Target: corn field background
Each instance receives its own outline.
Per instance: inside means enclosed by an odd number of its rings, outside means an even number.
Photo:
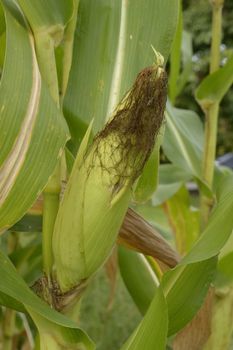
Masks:
[[[229,47],[226,58],[221,61],[221,43],[224,0],[206,0],[212,14],[210,46],[209,71],[197,88],[193,97],[200,107],[200,116],[195,111],[176,107],[192,72],[192,39],[184,29],[182,2],[177,0],[0,0],[0,7],[0,244],[0,348],[4,350],[22,349],[133,350],[233,350],[233,247],[232,242],[233,214],[233,171],[215,162],[220,104],[233,83],[233,50]]]

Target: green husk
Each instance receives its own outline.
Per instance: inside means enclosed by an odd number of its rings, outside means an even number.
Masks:
[[[119,105],[110,121],[106,124],[105,128],[97,134],[91,146],[84,151],[82,146],[82,156],[78,155],[73,168],[56,220],[53,241],[53,248],[55,263],[55,276],[62,293],[78,288],[103,264],[111,252],[130,201],[132,184],[140,174],[153,148],[155,140],[163,121],[166,98],[167,76],[160,64],[156,64],[140,72],[132,88]]]

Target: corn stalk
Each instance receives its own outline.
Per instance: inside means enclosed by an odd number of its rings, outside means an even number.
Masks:
[[[215,158],[216,154],[217,134],[218,121],[219,109],[219,102],[215,102],[207,106],[202,106],[205,113],[205,134],[203,162],[203,179],[208,185],[212,189],[213,185],[214,171]],[[210,61],[210,74],[218,70],[220,62],[220,49],[222,29],[222,11],[224,0],[211,0],[212,10],[212,35]],[[201,202],[202,214],[202,224],[206,226],[211,208],[213,205],[213,201],[205,196],[202,196]]]

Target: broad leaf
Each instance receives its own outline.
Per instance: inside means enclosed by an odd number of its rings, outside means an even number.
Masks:
[[[67,318],[63,315],[57,312],[52,309],[40,299],[31,291],[23,280],[19,275],[10,261],[0,250],[0,281],[2,281],[0,284],[0,301],[3,297],[4,292],[6,301],[5,299],[4,305],[6,305],[8,295],[9,297],[9,304],[13,300],[18,310],[19,306],[19,303],[25,307],[30,314],[31,311],[32,317],[40,319],[42,323],[50,325],[51,330],[53,326],[52,323],[56,324],[55,325],[54,332],[59,328],[63,333],[69,337],[76,339],[78,344],[78,340],[83,343],[84,349],[89,350],[94,349],[93,343],[83,331],[77,327],[75,323]],[[49,328],[47,334],[51,334]],[[52,329],[51,331],[52,335],[53,333]],[[15,305],[13,303],[12,307]]]
[[[5,55],[6,43],[6,32],[3,32],[0,36],[0,72],[2,75],[2,70],[3,68]]]
[[[5,306],[11,309],[16,310],[20,312],[26,312],[26,310],[22,304],[15,299],[4,293],[0,292],[0,305]]]
[[[151,267],[146,259],[142,254],[136,253],[127,249],[123,247],[118,248],[119,256],[119,264],[121,275],[128,290],[138,308],[142,314],[145,314],[153,298],[155,291],[158,286],[158,280]]]
[[[32,309],[28,308],[29,313],[37,327],[39,332],[40,338],[40,350],[62,350],[66,349],[79,350],[92,350],[95,348],[84,333],[77,329],[69,329],[65,327],[51,322],[37,314]]]
[[[224,175],[218,189],[218,201],[214,209],[211,214],[208,224],[204,231],[198,240],[190,251],[184,258],[181,263],[184,264],[191,263],[204,260],[214,256],[218,254],[228,239],[232,232],[233,226],[233,214],[232,216],[233,208],[233,173]]]
[[[61,114],[52,100],[41,78],[35,53],[33,38],[25,26],[24,21],[19,11],[12,3],[9,12],[8,1],[4,1],[4,9],[6,18],[7,36],[6,55],[0,89],[1,128],[0,133],[0,185],[1,189],[0,208],[0,226],[3,230],[16,222],[29,208],[43,189],[55,167],[62,150],[68,137],[67,127]]]
[[[196,98],[199,103],[204,109],[209,107],[212,103],[220,103],[222,99],[231,86],[233,82],[233,55],[231,55],[226,64],[221,68],[217,71],[208,76],[203,80],[199,86],[196,91]]]
[[[169,329],[168,334],[171,335],[183,328],[194,316],[201,306],[203,302],[214,276],[217,259],[212,257],[211,259],[196,263],[182,266],[178,266],[174,269],[166,273],[162,281],[162,285],[168,306],[169,324]]]
[[[0,37],[5,31],[5,20],[3,8],[1,4],[0,5]]]
[[[11,227],[11,230],[14,232],[42,232],[42,216],[40,212],[40,214],[36,214],[32,213],[33,214],[27,214],[23,216],[21,220],[19,220],[16,224]]]
[[[169,85],[169,97],[172,103],[174,103],[177,95],[177,86],[178,78],[180,73],[181,59],[181,46],[182,38],[183,22],[182,9],[180,4],[180,8],[178,22],[174,39],[171,52],[170,59],[170,64]]]
[[[48,31],[51,36],[57,41],[61,38],[65,28],[66,23],[69,21],[73,13],[73,2],[77,0],[48,0],[46,1],[38,0],[35,2],[28,0],[17,0],[31,26],[34,32],[44,31]]]
[[[167,298],[169,317],[170,322],[169,325],[170,329],[169,334],[175,333],[187,323],[194,315],[200,306],[207,291],[209,285],[213,278],[216,262],[216,256],[225,243],[232,231],[233,223],[232,213],[233,207],[233,203],[232,199],[233,193],[233,178],[232,174],[226,174],[223,178],[219,188],[218,202],[211,215],[208,225],[197,242],[176,268],[165,275],[163,283],[164,291]],[[192,299],[188,298],[192,295]]]
[[[163,294],[160,287],[155,292],[155,294],[150,306],[146,314],[141,322],[134,332],[125,344],[120,350],[140,350],[144,349],[151,350],[164,350],[166,346],[167,330],[168,325],[167,310],[166,302]]]
[[[73,59],[68,87],[64,102],[64,112],[72,133],[73,141],[77,147],[90,121],[94,116],[94,132],[100,129],[105,121],[111,114],[119,101],[132,84],[139,71],[154,62],[154,54],[151,45],[167,59],[173,38],[177,20],[178,8],[178,0],[149,0],[145,2],[138,0],[132,1],[114,0],[82,0],[80,2],[74,46]]]
[[[4,63],[5,51],[6,42],[5,25],[5,20],[3,8],[0,2],[0,73],[2,73],[3,63]]]
[[[170,198],[176,193],[177,193],[181,186],[187,181],[191,179],[191,175],[188,174],[180,168],[177,167],[173,164],[162,164],[159,168],[159,184],[157,189],[152,198],[152,204],[155,206],[159,205],[166,201],[166,200]]]
[[[133,194],[133,197],[136,202],[141,202],[141,203],[145,202],[151,198],[157,187],[158,183],[158,175],[160,156],[160,147],[162,139],[162,138],[160,134],[156,141],[156,143],[152,152],[144,167],[142,175],[139,178],[137,182],[136,187]]]
[[[201,178],[202,176],[202,156],[204,136],[202,123],[196,113],[186,110],[178,109],[173,107],[168,103],[167,107],[166,120],[167,121],[163,145],[163,149],[166,155],[172,163],[184,170],[189,174]]]
[[[58,105],[62,103],[64,92],[66,88],[68,78],[71,64],[72,49],[74,30],[76,22],[78,5],[79,0],[49,0],[45,2],[41,0],[39,0],[34,3],[29,0],[17,0],[32,30],[34,37],[38,61],[42,77],[46,83],[52,97]],[[56,52],[56,54],[60,51],[60,60],[55,61],[58,57],[55,53],[55,47],[61,44],[60,48]],[[59,100],[59,93],[61,98]]]
[[[190,33],[184,30],[183,29],[182,38],[182,45],[181,50],[182,48],[182,57],[183,69],[179,77],[177,84],[177,94],[180,94],[185,86],[192,72],[192,59],[193,55],[192,46],[192,37]]]
[[[19,247],[12,252],[10,258],[17,270],[19,274],[23,277],[27,284],[32,285],[37,279],[41,277],[42,265],[42,254],[41,237],[38,239],[34,239],[25,246],[23,247]]]
[[[177,193],[164,203],[164,207],[168,216],[175,238],[177,249],[181,255],[189,251],[194,242],[197,238],[199,233],[199,213],[197,210],[190,208],[190,199],[188,191],[185,186],[182,186]]]

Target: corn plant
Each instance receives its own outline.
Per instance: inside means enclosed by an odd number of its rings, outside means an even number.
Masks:
[[[0,62],[1,74],[0,97],[0,223],[1,231],[0,262],[1,349],[76,349],[91,350],[96,348],[95,342],[80,323],[82,302],[91,283],[100,269],[113,261],[114,275],[111,281],[114,288],[118,268],[126,287],[141,315],[141,321],[127,338],[119,336],[119,350],[206,349],[230,349],[232,334],[232,317],[228,310],[232,302],[232,242],[233,178],[232,171],[215,164],[215,155],[219,104],[233,82],[233,55],[220,67],[221,24],[223,0],[210,0],[213,12],[210,72],[197,89],[195,96],[203,111],[205,124],[194,111],[176,109],[176,98],[184,87],[192,66],[192,52],[182,49],[188,37],[182,27],[182,8],[179,0],[46,0],[0,0]],[[186,185],[191,182],[196,185],[199,203],[191,204],[193,197]],[[160,164],[161,149],[167,163]]]

